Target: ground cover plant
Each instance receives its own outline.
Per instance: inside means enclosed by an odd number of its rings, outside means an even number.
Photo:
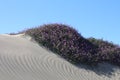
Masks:
[[[45,25],[44,25],[33,28],[23,31],[25,34],[29,35],[37,42],[41,45],[47,48],[53,52],[54,52],[67,60],[72,63],[82,63],[89,64],[91,65],[96,64],[100,62],[109,62],[115,64],[120,65],[120,47],[117,45],[112,44],[114,43],[109,43],[109,42],[93,38],[89,38],[87,39],[85,38],[76,30],[74,28],[67,25],[61,24],[47,24]]]
[[[95,59],[95,54],[97,53],[96,51],[96,47],[92,44],[73,28],[63,24],[46,24],[48,25],[43,25],[38,27],[26,30],[25,33],[33,37],[33,39],[34,39],[40,44],[41,44],[49,49],[54,52],[65,58],[67,60],[73,63],[77,63],[81,62],[82,64],[82,62],[87,63],[91,63],[98,60]]]
[[[112,63],[113,64],[120,65],[120,46],[118,45],[116,45],[111,42],[105,41],[101,39],[89,38],[88,39],[89,41],[98,47],[98,52],[96,52],[100,55],[99,56],[101,63],[102,61],[106,61]]]

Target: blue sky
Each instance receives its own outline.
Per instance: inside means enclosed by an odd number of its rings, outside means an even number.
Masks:
[[[61,23],[70,25],[76,29],[85,37],[93,37],[110,41],[111,43],[111,41],[116,44],[120,44],[119,32],[120,30],[120,0],[0,0],[0,34],[8,33],[12,32],[16,32],[29,28],[45,24],[52,23]]]

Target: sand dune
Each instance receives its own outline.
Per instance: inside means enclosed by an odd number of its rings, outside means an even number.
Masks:
[[[96,67],[92,67],[85,65],[80,64],[75,66],[71,64],[57,55],[38,45],[37,43],[33,42],[29,36],[25,36],[24,34],[18,35],[7,35],[3,34],[5,35],[0,35],[0,80],[120,80],[120,68],[116,66],[107,63],[103,63],[99,64],[100,65]]]

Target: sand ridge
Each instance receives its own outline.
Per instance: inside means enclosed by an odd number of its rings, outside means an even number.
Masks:
[[[120,80],[120,68],[116,66],[106,63],[99,64],[99,66],[97,67],[92,67],[80,64],[81,65],[75,66],[71,64],[54,53],[48,50],[43,47],[32,41],[31,42],[31,37],[27,36],[23,34],[17,35],[11,35],[3,34],[5,35],[0,35],[0,80]]]

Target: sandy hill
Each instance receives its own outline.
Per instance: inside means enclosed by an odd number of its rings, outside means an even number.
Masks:
[[[0,35],[0,80],[120,80],[120,68],[116,66],[106,63],[102,63],[95,67],[84,65],[80,64],[75,66],[70,63],[57,55],[58,54],[53,53],[50,51],[39,45],[34,41],[31,41],[30,37],[23,34],[19,35],[9,35],[5,34],[7,35]]]

